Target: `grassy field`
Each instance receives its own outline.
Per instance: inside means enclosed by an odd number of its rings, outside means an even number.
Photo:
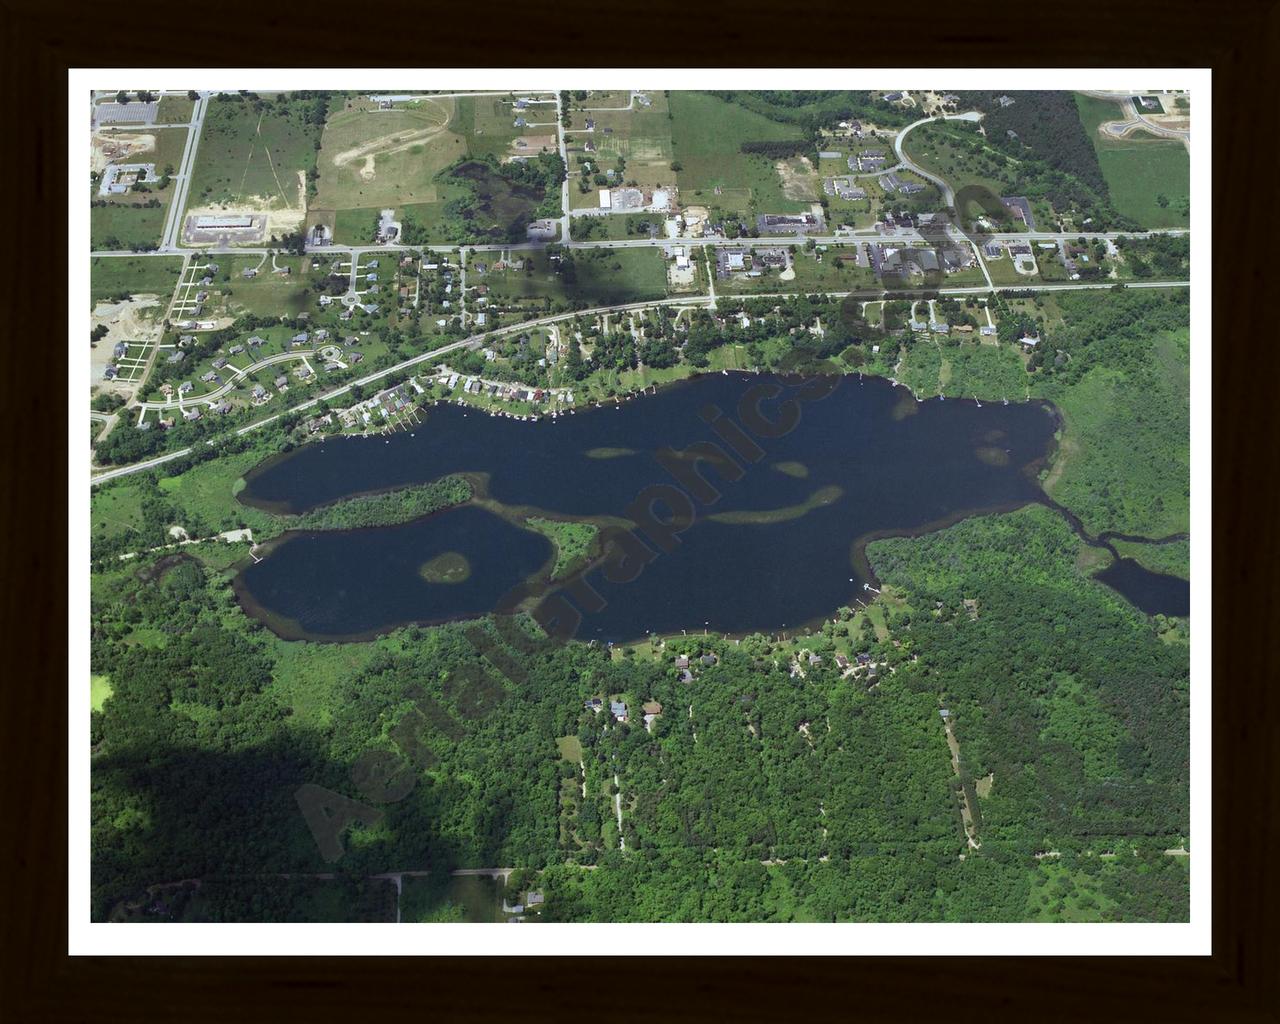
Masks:
[[[1093,368],[1074,386],[1050,395],[1061,409],[1066,425],[1063,442],[1066,459],[1052,471],[1045,486],[1052,497],[1076,511],[1091,532],[1106,528],[1144,536],[1164,536],[1189,529],[1189,330],[1183,329],[1158,336],[1150,341],[1153,359],[1142,374],[1129,374],[1107,368]]]
[[[838,259],[839,254],[853,255],[853,248],[831,246],[824,252],[801,249],[794,255],[790,275],[784,278],[782,271],[767,270],[759,277],[736,277],[716,282],[717,294],[727,295],[761,293],[802,293],[820,291],[833,291],[879,290],[879,285],[873,271],[868,267],[859,267],[853,262]]]
[[[227,315],[250,313],[262,316],[294,316],[311,308],[314,298],[307,290],[309,284],[315,283],[309,272],[310,258],[293,256],[276,256],[275,265],[291,267],[288,275],[274,273],[271,258],[263,264],[259,255],[245,256],[218,256],[219,274],[212,288],[220,295]],[[241,276],[242,269],[257,268],[262,264],[257,277],[246,279]]]
[[[740,144],[746,141],[782,141],[802,138],[799,127],[776,122],[740,106],[703,93],[680,91],[671,93],[671,134],[673,158],[682,166],[677,175],[683,205],[704,205],[745,213],[752,211],[775,213],[807,211],[811,201],[787,198],[783,190],[783,181],[772,158],[741,153]]]
[[[930,123],[914,129],[908,136],[903,148],[907,156],[920,167],[944,179],[957,192],[966,187],[979,187],[998,197],[1009,194],[1015,179],[1014,161],[986,143],[982,136],[952,124]],[[962,216],[976,216],[981,211],[975,206],[969,210],[959,211]],[[1047,207],[1037,212],[1042,216],[1048,213]]]
[[[525,270],[508,269],[484,274],[469,273],[468,285],[484,284],[488,285],[490,305],[529,304],[552,308],[567,307],[575,303],[585,306],[611,305],[662,298],[665,293],[666,270],[661,253],[651,247],[615,250],[599,249],[576,252],[573,257],[573,280],[539,251],[524,254]]]
[[[335,211],[389,207],[437,201],[437,191],[432,179],[438,171],[467,153],[467,137],[452,129],[457,119],[453,100],[425,100],[410,107],[383,110],[351,108],[331,114],[324,128],[317,165],[320,174],[313,209]]]
[[[1190,183],[1190,155],[1180,142],[1158,139],[1146,133],[1126,139],[1113,139],[1102,135],[1097,129],[1103,122],[1121,119],[1121,110],[1116,103],[1076,94],[1076,101],[1086,132],[1092,141],[1115,208],[1121,214],[1131,218],[1145,229],[1188,227],[1189,223]],[[1159,202],[1162,195],[1166,201],[1164,205]]]
[[[157,294],[163,299],[171,296],[178,282],[183,260],[177,256],[139,256],[135,257],[98,257],[90,260],[90,289],[91,307],[99,300],[125,292],[133,294]]]
[[[584,155],[600,172],[616,167],[620,157],[624,162],[623,181],[635,181],[640,188],[676,185],[676,174],[672,170],[672,122],[668,116],[667,99],[660,94],[653,94],[651,106],[626,111],[574,112],[566,141],[570,159],[570,201],[572,209],[598,205],[596,187],[582,194],[576,185],[578,171],[577,156]],[[591,141],[596,148],[592,155],[585,152],[586,141]],[[586,132],[585,127],[588,117],[594,122],[594,131]]]
[[[91,247],[96,250],[132,249],[136,247],[159,244],[163,230],[167,211],[165,206],[149,207],[127,203],[112,203],[105,206],[93,206],[90,212],[90,236]]]
[[[175,124],[191,121],[195,102],[185,97],[173,96],[164,96],[159,99],[156,118],[158,123],[167,124]]]
[[[597,216],[580,216],[572,218],[570,225],[571,237],[574,241],[597,240],[625,240],[649,237],[648,225],[657,226],[659,238],[663,237],[662,227],[666,217],[659,213],[629,213]],[[571,194],[577,190],[573,186]]]
[[[900,379],[922,399],[941,394],[948,397],[972,398],[976,396],[981,400],[999,400],[1007,397],[1012,401],[1026,399],[1029,380],[1021,355],[1010,346],[979,345],[973,342],[963,342],[958,346],[948,345],[944,340],[921,336],[912,344],[903,362]]]
[[[104,675],[91,675],[90,679],[91,687],[91,708],[95,711],[101,711],[103,704],[107,698],[111,696],[112,688],[108,676]]]
[[[314,143],[320,129],[306,120],[307,108],[303,101],[281,104],[269,102],[260,113],[247,101],[213,99],[208,106],[195,165],[189,202],[192,207],[213,203],[240,204],[262,209],[300,208],[304,201],[302,174],[315,163]]]
[[[513,154],[512,143],[523,134],[527,137],[534,136],[556,135],[554,104],[539,104],[517,113],[510,96],[505,95],[460,97],[456,101],[456,117],[451,129],[466,137],[469,156],[495,155],[499,160]],[[523,130],[513,126],[518,115],[534,125],[546,121],[550,126]]]

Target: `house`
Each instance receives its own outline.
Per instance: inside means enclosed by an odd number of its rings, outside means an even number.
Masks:
[[[347,353],[345,357],[350,365],[354,365],[360,363],[363,359],[363,354],[357,351]]]
[[[191,408],[183,411],[183,418],[188,421],[194,421],[201,418],[201,414],[198,408]]]
[[[589,710],[594,713],[598,713],[602,710],[603,702],[600,698],[593,698],[583,702],[584,710]]]
[[[716,654],[712,653],[705,653],[700,659],[702,665],[706,667],[714,667],[718,662],[718,658]]]
[[[122,341],[116,343],[113,349],[113,358],[118,359],[122,358],[127,352],[127,344]]]
[[[104,371],[104,377],[108,380],[114,380],[118,374],[118,368],[114,365],[108,365]]]
[[[675,667],[682,670],[688,668],[690,663],[687,655],[679,655],[674,660]]]
[[[275,378],[274,384],[278,389],[287,386],[287,376],[284,375],[280,375]]]
[[[225,400],[214,407],[214,411],[218,412],[220,415],[224,415],[228,414],[232,411],[232,407],[230,403]]]
[[[627,704],[617,701],[612,701],[610,705],[610,711],[615,720],[622,722],[627,722]]]
[[[256,268],[245,268],[241,273],[242,278],[249,279],[256,277],[258,272]]]
[[[205,383],[211,383],[218,380],[218,375],[213,371],[211,370],[200,376],[200,380]]]
[[[191,392],[193,389],[193,385],[189,380],[181,384],[178,389],[179,395]]]
[[[821,664],[823,660],[820,655],[811,652],[808,657],[808,664],[811,666],[817,666]]]
[[[257,336],[252,336],[247,340],[247,345],[252,348],[257,348],[263,346],[265,342],[263,339]]]
[[[292,346],[299,347],[307,344],[310,339],[310,337],[308,333],[304,331],[293,336],[291,342]]]
[[[1038,344],[1040,340],[1038,336],[1025,335],[1019,339],[1019,343],[1028,350],[1032,349]]]
[[[988,325],[980,327],[980,334],[984,336],[993,336],[997,334],[997,330],[995,326]]]
[[[525,906],[530,907],[537,906],[543,904],[545,900],[543,893],[530,891],[527,896]]]
[[[251,395],[255,401],[261,401],[267,398],[268,394],[265,388],[260,385],[256,385],[252,390]]]
[[[223,368],[227,362],[227,357],[217,357],[212,361],[212,365],[215,370]]]
[[[837,667],[841,670],[847,670],[851,664],[848,658],[841,654],[836,654],[834,658]]]
[[[870,662],[870,654],[863,652],[855,655],[858,666],[867,666]]]
[[[170,365],[180,363],[185,357],[186,353],[182,351],[176,351],[168,356],[166,362]]]

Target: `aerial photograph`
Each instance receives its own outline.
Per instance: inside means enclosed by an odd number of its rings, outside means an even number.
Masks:
[[[87,904],[71,908],[92,923],[1044,923],[1191,922],[1192,115],[1190,88],[1026,89],[909,88],[805,90],[556,89],[456,86],[314,90],[206,89],[193,71],[189,90],[118,88],[164,82],[106,80],[82,98],[89,156],[88,255],[89,380],[71,446],[89,423],[87,675],[71,679],[73,725],[87,713]]]

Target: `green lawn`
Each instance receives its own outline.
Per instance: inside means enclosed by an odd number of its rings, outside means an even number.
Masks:
[[[482,275],[472,270],[468,273],[468,285],[488,285],[490,304],[496,306],[517,304],[540,310],[550,310],[611,305],[662,298],[666,292],[666,269],[661,252],[653,247],[615,250],[601,249],[579,251],[572,254],[572,270],[565,269],[565,264],[554,262],[542,251],[522,254],[525,261],[524,269],[491,270]]]
[[[166,206],[152,207],[122,203],[112,203],[105,206],[93,206],[90,213],[91,247],[96,250],[116,250],[159,245],[163,231],[167,210]]]
[[[91,675],[91,708],[95,711],[101,711],[104,701],[112,695],[112,688],[108,675]]]
[[[195,102],[185,97],[173,96],[163,96],[159,101],[156,119],[158,123],[167,124],[176,124],[191,121]]]
[[[134,257],[97,257],[90,260],[90,290],[91,306],[100,300],[126,292],[130,294],[155,294],[163,298],[171,296],[179,280],[183,258],[176,256],[138,256]]]
[[[1116,103],[1076,94],[1076,101],[1086,132],[1092,141],[1115,208],[1119,213],[1132,219],[1145,229],[1181,228],[1189,226],[1190,182],[1190,156],[1181,142],[1157,139],[1145,132],[1127,139],[1113,139],[1102,135],[1097,129],[1103,122],[1120,119],[1121,111]]]
[[[747,141],[782,141],[802,138],[799,127],[774,121],[738,105],[724,101],[705,93],[674,90],[670,95],[672,154],[681,167],[677,175],[683,205],[703,205],[741,212],[789,213],[807,210],[811,201],[787,198],[773,158],[741,153],[740,145]],[[719,196],[714,193],[717,187],[723,191]]]

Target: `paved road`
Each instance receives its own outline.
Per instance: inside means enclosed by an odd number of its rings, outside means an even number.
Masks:
[[[160,402],[141,402],[135,407],[144,411],[162,411],[175,408],[180,409],[193,405],[207,404],[212,405],[236,387],[241,379],[268,366],[316,354],[314,349],[308,349],[281,353],[265,358],[242,369],[228,365],[223,368],[231,371],[232,376],[216,390],[191,397],[181,397]]]
[[[176,250],[180,238],[184,212],[190,188],[195,157],[199,142],[203,122],[209,100],[209,94],[203,91],[194,104],[183,154],[178,172],[174,177],[175,189],[166,217],[165,227],[160,248],[167,251]]]
[[[428,361],[440,361],[443,356],[467,346],[475,348],[489,338],[581,316],[592,316],[671,305],[686,307],[711,304],[711,295],[695,295],[571,311],[522,322],[479,334],[475,334],[372,373],[294,406],[285,411],[236,429],[236,435],[240,436],[274,422],[288,413],[302,412],[330,399],[349,393],[355,386],[363,386]],[[103,471],[91,477],[91,485],[150,469],[191,454],[193,447],[187,447],[138,463]],[[1113,284],[1067,284],[1035,286],[1033,290],[1040,291],[1099,289],[1110,288]],[[986,285],[973,287],[936,289],[940,295],[990,294]],[[1145,288],[1188,287],[1189,281],[1128,283],[1128,287]],[[771,293],[735,296],[735,298],[795,297],[796,293]],[[856,292],[837,292],[815,293],[837,298],[861,294]],[[882,290],[865,293],[877,299],[886,297]],[[214,439],[204,443],[212,444]]]
[[[903,128],[894,139],[894,148],[900,165],[926,179],[939,188],[942,196],[942,206],[954,209],[954,192],[946,181],[934,175],[915,164],[905,155],[903,144],[907,134],[919,126],[939,120],[953,120],[978,121],[981,117],[976,110],[963,113],[922,118]]]
[[[753,246],[772,246],[806,242],[810,238],[819,244],[837,244],[888,238],[925,240],[918,232],[908,230],[892,235],[884,235],[871,228],[836,235],[796,237],[784,235],[748,238],[677,238],[571,241],[563,246],[570,249],[663,247],[668,245]],[[380,252],[424,252],[453,253],[464,247],[471,252],[530,251],[546,248],[546,243],[527,242],[503,244],[411,246],[400,244],[307,247],[307,253],[321,256],[348,253],[355,255]],[[1001,241],[1019,241],[1056,240],[1063,237],[1093,239],[1143,238],[1164,235],[1188,235],[1189,229],[1097,232],[1078,231],[1064,232],[1029,231],[991,234],[990,238]],[[124,250],[103,250],[90,252],[93,257],[172,256],[195,253],[211,256],[223,254],[260,255],[273,251],[270,247],[237,247],[163,248],[147,252]]]

